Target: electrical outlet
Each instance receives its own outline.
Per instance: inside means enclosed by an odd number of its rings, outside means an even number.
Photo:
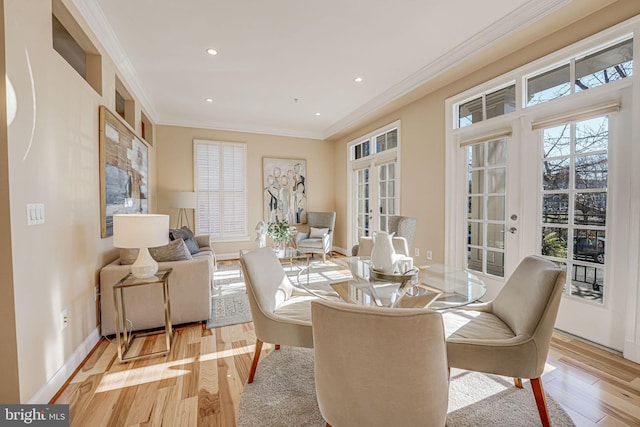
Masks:
[[[427,260],[432,260],[432,251],[428,250],[426,253],[426,256]]]
[[[65,311],[64,309],[60,314],[60,330],[64,330],[68,325],[69,323],[69,319],[66,308]]]
[[[420,252],[419,248],[415,247],[417,248],[414,248],[414,255],[415,257],[419,257],[420,256]]]

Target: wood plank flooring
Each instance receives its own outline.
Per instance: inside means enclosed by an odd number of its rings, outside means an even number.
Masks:
[[[70,403],[71,426],[235,426],[235,416],[242,390],[248,376],[255,340],[252,322],[208,330],[198,323],[177,328],[173,348],[168,356],[130,362],[125,364],[118,362],[115,345],[103,339],[52,403]],[[640,426],[640,365],[628,361],[618,356],[559,333],[555,333],[543,382],[546,391],[565,408],[578,426]],[[163,335],[141,338],[137,350],[146,352],[161,348]],[[273,346],[264,344],[263,353],[272,352]]]

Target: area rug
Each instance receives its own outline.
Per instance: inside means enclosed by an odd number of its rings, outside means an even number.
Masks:
[[[252,321],[249,303],[239,261],[219,262],[218,267],[214,275],[214,282],[215,288],[212,298],[212,313],[206,325],[207,329],[243,323]],[[285,271],[293,284],[297,286],[303,285],[314,291],[331,291],[330,284],[349,279],[351,274],[330,261],[322,262],[312,261],[307,271],[306,263],[289,265],[284,266]]]
[[[244,280],[242,276],[239,262],[226,262],[222,263],[218,263],[217,269],[214,275],[214,284],[215,288],[212,297],[212,312],[206,326],[208,329],[218,327],[250,322],[252,321],[249,303],[246,291]]]
[[[279,350],[271,352],[260,361],[253,384],[245,385],[239,404],[237,423],[239,427],[298,426],[324,426],[325,422],[320,414],[316,399],[313,372],[313,350],[289,347],[283,347]],[[527,382],[522,390],[514,387],[510,379],[502,377],[471,372],[454,370],[451,377],[447,427],[470,426],[512,427],[517,426],[540,426],[540,421],[532,391]],[[575,426],[570,417],[548,394],[547,401],[553,427]],[[408,404],[420,404],[412,401],[408,396]]]

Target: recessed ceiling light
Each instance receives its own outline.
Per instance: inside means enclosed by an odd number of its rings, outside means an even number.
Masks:
[[[353,80],[357,83],[359,83],[363,81],[362,77],[357,77]]]
[[[208,54],[214,56],[218,54],[218,51],[212,48],[208,48],[206,51]]]
[[[319,116],[322,114],[318,112],[317,113],[316,111],[315,116]]]
[[[213,102],[213,99],[211,98],[206,98],[205,101],[211,103]]]

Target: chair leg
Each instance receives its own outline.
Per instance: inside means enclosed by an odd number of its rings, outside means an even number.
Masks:
[[[542,424],[543,427],[550,427],[551,425],[544,390],[542,384],[541,377],[529,379],[532,387],[536,402]]]
[[[279,350],[280,349],[280,345],[279,344],[275,344],[275,350]]]
[[[261,340],[257,339],[256,338],[256,342],[254,356],[249,376],[247,383],[252,383],[254,378],[257,367],[258,361],[260,357],[263,342]]]
[[[523,387],[522,383],[522,379],[520,378],[515,378],[514,376],[513,380],[516,387],[522,389]]]

